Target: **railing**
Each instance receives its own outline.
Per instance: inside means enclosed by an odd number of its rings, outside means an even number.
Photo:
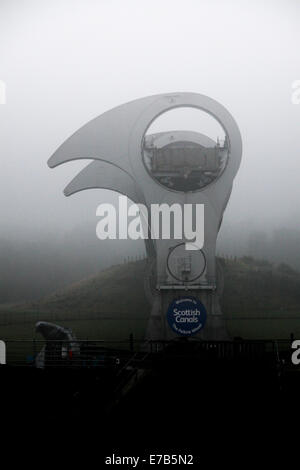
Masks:
[[[132,354],[132,343],[131,338],[127,341],[85,340],[74,340],[70,341],[60,340],[6,340],[6,364],[16,366],[32,366],[40,368],[50,367],[97,368],[118,367],[127,359],[129,354]]]
[[[270,357],[274,361],[278,362],[291,356],[291,340],[261,340],[245,341],[241,340],[227,341],[209,341],[178,339],[171,341],[148,341],[134,340],[132,335],[126,340],[110,340],[75,340],[69,341],[47,340],[6,340],[7,364],[13,366],[31,366],[41,368],[57,367],[76,368],[115,368],[120,372],[130,366],[139,366],[158,354],[165,354],[169,356],[183,356],[190,355],[204,359],[223,360],[257,360]]]

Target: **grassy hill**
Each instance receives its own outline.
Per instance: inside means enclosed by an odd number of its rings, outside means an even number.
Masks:
[[[137,338],[142,339],[150,310],[150,306],[145,297],[143,283],[146,264],[144,260],[111,267],[92,277],[85,279],[47,297],[38,302],[0,307],[0,337],[4,339],[15,338],[33,338],[35,321],[43,320],[56,322],[72,328],[79,338],[100,339],[108,337],[112,339],[128,338],[131,332]],[[221,304],[231,336],[240,336],[246,338],[288,338],[291,332],[300,337],[300,274],[286,265],[274,266],[265,261],[258,261],[248,257],[238,259],[221,259],[225,281]]]

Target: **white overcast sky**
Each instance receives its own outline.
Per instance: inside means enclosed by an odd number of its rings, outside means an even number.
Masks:
[[[115,197],[110,193],[99,190],[81,192],[69,198],[63,197],[63,188],[87,162],[73,162],[51,170],[47,166],[47,159],[67,137],[91,119],[111,108],[131,100],[152,94],[183,91],[205,94],[221,102],[232,114],[240,127],[244,149],[242,163],[224,219],[226,226],[249,225],[249,229],[277,227],[281,224],[289,224],[300,228],[300,106],[291,103],[292,83],[300,77],[300,2],[296,0],[180,0],[80,0],[0,0],[0,79],[6,82],[8,103],[0,106],[0,150],[1,166],[0,209],[1,217],[0,236],[22,237],[64,233],[87,221],[96,220],[95,211],[98,203]],[[180,118],[184,122],[184,114],[163,119],[164,129],[175,125]],[[200,121],[194,122],[193,111],[185,117],[191,128],[197,130]],[[213,137],[217,129],[208,122],[204,130]]]

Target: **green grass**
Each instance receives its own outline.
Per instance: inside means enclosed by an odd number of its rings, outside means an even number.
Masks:
[[[127,340],[132,332],[136,340],[143,339],[148,317],[150,313],[150,306],[145,297],[143,283],[146,265],[144,260],[121,265],[114,266],[94,276],[77,283],[38,302],[0,307],[0,339],[29,339],[34,336],[35,323],[41,320],[54,322],[72,329],[79,339],[96,339]],[[300,337],[300,274],[285,265],[275,267],[264,261],[257,261],[250,258],[222,260],[225,282],[224,292],[221,301],[222,310],[225,316],[230,335],[251,339],[287,339],[292,332],[296,337]]]

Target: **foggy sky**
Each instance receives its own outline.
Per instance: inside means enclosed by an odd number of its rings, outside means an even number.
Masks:
[[[222,103],[236,119],[242,135],[243,145],[242,164],[235,180],[232,195],[224,216],[222,231],[241,228],[270,230],[285,224],[299,229],[300,211],[300,176],[299,149],[300,107],[291,103],[292,82],[300,77],[300,3],[296,0],[265,1],[215,0],[192,1],[122,0],[38,0],[0,0],[0,79],[7,83],[7,104],[0,106],[0,150],[1,166],[0,209],[1,216],[0,235],[14,239],[60,237],[86,223],[96,226],[95,209],[100,202],[116,201],[116,195],[104,190],[84,191],[66,199],[62,190],[89,161],[71,162],[50,171],[46,162],[60,144],[81,126],[107,110],[125,102],[152,94],[174,92],[194,92],[207,95]],[[197,111],[181,111],[163,117],[157,130],[173,129],[178,125],[205,133],[216,139],[219,128],[208,120],[197,120]]]

